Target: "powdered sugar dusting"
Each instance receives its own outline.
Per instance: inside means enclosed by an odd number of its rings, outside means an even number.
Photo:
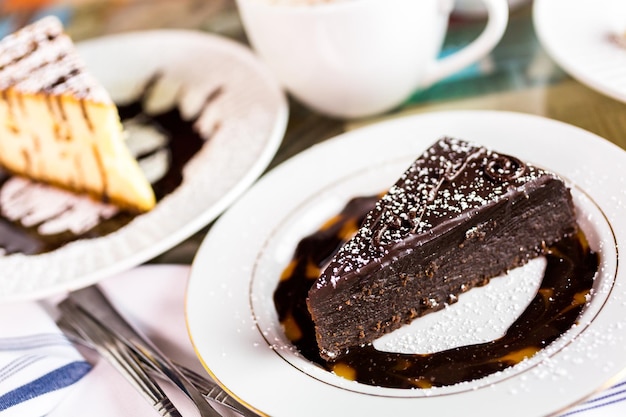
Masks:
[[[476,208],[499,201],[509,193],[542,176],[553,175],[510,156],[497,153],[482,146],[454,138],[443,138],[423,153],[404,173],[382,198],[367,217],[357,235],[342,248],[316,284],[318,288],[329,282],[335,287],[344,274],[356,271],[372,262],[381,263],[393,246],[399,244],[410,234],[417,245],[428,240],[434,229],[451,228],[460,219],[472,216]]]

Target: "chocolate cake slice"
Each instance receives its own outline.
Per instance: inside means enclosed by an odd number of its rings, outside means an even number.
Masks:
[[[516,158],[459,139],[445,138],[437,142],[412,164],[369,213],[355,236],[338,251],[308,293],[307,304],[316,328],[316,336],[321,356],[330,361],[352,346],[365,344],[427,313],[442,309],[446,303],[454,303],[460,294],[542,254],[547,246],[578,231],[570,191],[557,175],[523,162]]]

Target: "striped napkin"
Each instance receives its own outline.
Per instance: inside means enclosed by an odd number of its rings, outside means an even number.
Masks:
[[[45,416],[66,396],[72,385],[83,377],[92,368],[62,334],[52,319],[39,304],[31,302],[0,305],[0,417],[17,416]]]

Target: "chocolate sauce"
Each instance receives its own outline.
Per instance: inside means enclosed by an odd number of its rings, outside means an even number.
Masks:
[[[547,265],[541,285],[536,295],[522,314],[511,326],[503,337],[490,342],[459,347],[430,354],[403,354],[378,351],[371,344],[350,348],[348,352],[331,361],[321,359],[315,336],[314,326],[306,305],[308,290],[315,281],[321,269],[358,228],[379,197],[371,196],[352,199],[341,212],[317,231],[301,240],[297,246],[293,259],[283,274],[274,295],[274,302],[279,318],[287,336],[305,357],[328,370],[364,384],[394,388],[425,388],[451,385],[484,377],[512,366],[549,345],[575,324],[586,302],[586,296],[590,293],[598,267],[598,257],[589,248],[582,233],[563,239],[550,247],[546,255]]]
[[[129,103],[118,104],[118,111],[122,121],[133,119],[144,125],[149,126],[163,133],[168,139],[168,146],[170,154],[170,166],[166,174],[152,185],[157,201],[173,191],[182,183],[184,166],[202,147],[207,140],[198,133],[195,124],[204,110],[220,93],[220,89],[208,95],[200,111],[187,120],[182,115],[178,106],[174,106],[168,110],[161,113],[152,114],[145,111],[145,104],[161,76],[157,75],[148,80],[139,98]],[[136,158],[140,160],[151,155],[145,154]]]
[[[167,146],[170,155],[169,166],[164,176],[152,184],[157,202],[173,191],[182,183],[184,166],[202,147],[207,140],[196,129],[195,124],[202,113],[219,92],[211,94],[199,112],[189,119],[185,119],[181,113],[176,102],[171,108],[155,113],[149,113],[145,110],[147,101],[160,77],[157,75],[148,80],[138,97],[130,102],[118,104],[118,109],[122,122],[132,119],[140,124],[156,129],[167,138]],[[102,220],[97,226],[86,232],[78,235],[68,232],[51,235],[42,235],[37,232],[39,224],[28,228],[0,216],[0,255],[4,249],[5,254],[22,253],[28,255],[39,254],[55,250],[73,241],[101,237],[119,229],[127,224],[135,218],[137,214],[121,211],[109,219]],[[0,189],[10,176],[0,170]],[[155,149],[149,153],[137,156],[139,160],[148,157],[160,149]]]

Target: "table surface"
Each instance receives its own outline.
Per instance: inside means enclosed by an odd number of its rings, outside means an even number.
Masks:
[[[502,40],[487,58],[424,91],[417,92],[398,108],[384,115],[357,121],[344,121],[328,118],[313,112],[290,98],[289,120],[285,136],[267,171],[307,148],[344,132],[387,119],[426,112],[457,110],[506,110],[544,116],[588,130],[626,149],[626,105],[603,95],[578,82],[564,72],[548,55],[539,43],[532,22],[532,1],[511,12],[506,32]],[[109,34],[138,30],[169,28],[197,30],[216,34],[247,43],[234,0],[0,0],[0,37],[45,14],[54,14],[61,18],[73,40],[78,41]],[[209,224],[189,238],[146,263],[152,264],[177,264],[190,265],[200,244],[212,226]],[[484,20],[463,18],[452,16],[444,47],[443,54],[454,51],[475,38],[484,26]],[[623,171],[624,167],[609,167],[609,169]]]
[[[316,114],[290,98],[290,116],[285,137],[268,170],[307,148],[343,132],[386,119],[424,112],[467,109],[474,110],[505,110],[540,115],[568,123],[590,131],[626,149],[626,104],[602,95],[571,78],[548,56],[539,43],[532,24],[532,1],[511,11],[508,27],[502,40],[489,56],[480,62],[424,91],[418,92],[394,111],[369,119],[354,121],[335,120]],[[136,30],[163,28],[193,29],[218,34],[247,44],[246,38],[233,0],[93,0],[78,0],[59,2],[52,0],[5,0],[0,6],[0,37],[43,14],[55,14],[63,20],[70,35],[77,41],[108,34]],[[444,54],[455,50],[477,36],[484,26],[484,20],[452,16],[444,47]],[[190,264],[200,243],[211,226],[208,225],[193,236],[148,263]]]

